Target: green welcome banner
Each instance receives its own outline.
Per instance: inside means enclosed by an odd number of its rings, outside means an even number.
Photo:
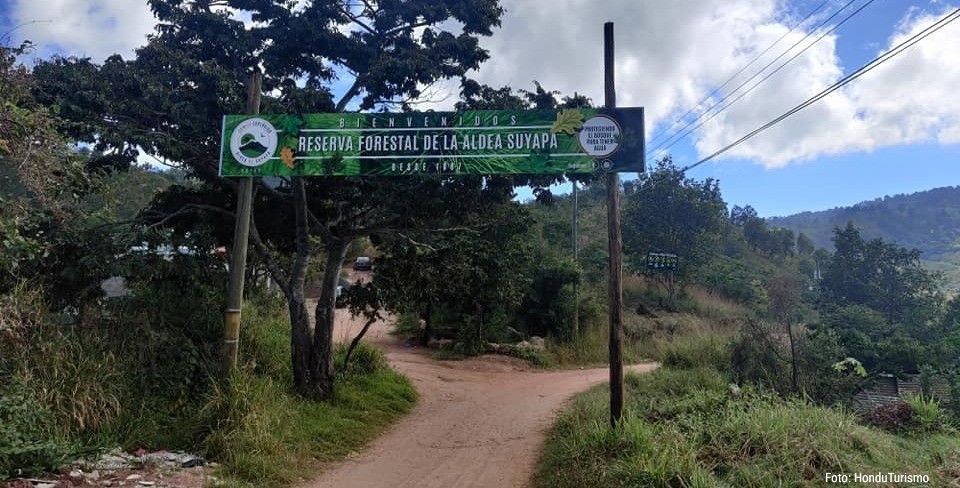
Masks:
[[[453,112],[284,114],[276,115],[228,115],[224,117],[220,176],[344,176],[446,174],[541,174],[644,171],[644,120],[642,107],[613,109],[562,109],[554,111],[473,111]]]

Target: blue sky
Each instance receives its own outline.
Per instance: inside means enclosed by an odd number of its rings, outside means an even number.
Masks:
[[[960,22],[955,22],[844,89],[718,158],[690,171],[693,178],[719,178],[724,197],[730,205],[751,205],[764,217],[843,206],[874,198],[960,184],[960,98],[954,88],[960,86]],[[603,21],[615,20],[617,31],[617,87],[620,106],[646,106],[650,140],[793,26],[823,0],[676,0],[669,2],[624,0],[608,0],[601,5],[583,0],[503,0],[506,12],[502,27],[482,42],[492,55],[474,77],[491,85],[531,89],[533,80],[568,95],[576,90],[602,103],[600,36]],[[959,5],[960,1],[876,0],[744,98],[668,150],[680,167],[690,164],[786,111]],[[34,57],[46,57],[54,53],[89,56],[98,62],[116,51],[128,58],[154,24],[144,0],[0,0],[0,36],[21,23],[30,23],[13,31],[7,44],[29,37],[39,46]],[[851,0],[829,0],[819,13],[791,33],[726,89],[731,89]],[[437,84],[424,108],[449,109],[455,100],[456,84]],[[870,0],[855,0],[829,26]]]
[[[888,195],[911,193],[938,187],[960,185],[960,144],[942,144],[928,142],[894,145],[867,151],[855,151],[844,154],[818,157],[812,160],[769,169],[743,158],[726,159],[707,163],[690,171],[690,175],[698,179],[710,177],[719,179],[723,193],[729,204],[752,204],[762,216],[786,215],[805,210],[818,210],[847,205]],[[839,29],[836,53],[846,74],[871,60],[887,45],[887,39],[910,9],[942,11],[945,6],[942,2],[912,1],[881,1],[869,6]],[[682,165],[699,160],[695,151],[688,145],[674,154],[674,159]],[[796,2],[808,11],[820,2]],[[923,42],[944,42],[935,34]],[[919,54],[908,49],[899,57],[909,57]],[[958,22],[948,26],[944,30],[960,30]],[[960,45],[954,45],[958,48],[955,62],[960,63]]]

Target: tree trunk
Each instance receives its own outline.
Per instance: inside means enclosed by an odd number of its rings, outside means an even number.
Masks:
[[[428,303],[421,319],[424,320],[424,326],[420,333],[420,342],[421,346],[426,346],[428,345],[433,333],[431,322],[432,307],[432,303]]]
[[[377,316],[372,318],[368,318],[362,329],[358,334],[351,342],[346,353],[343,365],[344,370],[347,370],[349,364],[349,360],[353,352],[367,332],[372,324],[377,321]]]
[[[289,314],[291,323],[291,359],[294,387],[295,391],[302,396],[307,396],[310,390],[310,361],[311,337],[309,331],[309,312],[307,308],[303,291],[303,287],[299,287],[299,294],[295,291],[287,297]]]
[[[292,183],[295,217],[295,259],[289,282],[287,298],[291,324],[291,358],[295,391],[302,396],[310,398],[312,381],[310,364],[311,350],[311,339],[309,317],[304,294],[304,287],[310,255],[310,249],[305,190],[302,178],[294,177]]]
[[[793,330],[792,325],[788,319],[785,323],[788,334],[791,357],[791,377],[793,390],[795,394],[800,394],[799,383],[799,379],[797,363],[797,355]]]
[[[335,314],[335,291],[342,267],[350,242],[350,238],[336,237],[326,244],[327,259],[321,284],[320,296],[315,311],[315,326],[312,351],[310,357],[311,383],[308,397],[320,400],[325,400],[332,397],[334,385],[333,330]]]

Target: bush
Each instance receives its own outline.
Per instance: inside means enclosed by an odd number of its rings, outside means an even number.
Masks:
[[[540,260],[533,272],[533,280],[521,301],[517,316],[527,334],[543,337],[552,336],[564,341],[573,339],[573,319],[575,304],[573,287],[581,281],[580,271],[574,262],[568,258],[549,254]]]
[[[904,401],[900,401],[877,407],[868,413],[865,417],[867,424],[889,432],[897,433],[905,431],[909,429],[912,423],[913,417],[913,411],[910,405]]]
[[[665,285],[650,277],[629,276],[624,279],[623,285],[625,306],[630,309],[637,310],[643,308],[650,310],[662,311],[670,313],[687,312],[694,312],[696,308],[694,300],[686,293],[685,288],[677,285],[673,297]]]
[[[943,430],[946,427],[944,415],[937,400],[921,395],[907,395],[905,399],[912,413],[912,419],[911,426],[916,433],[929,433]]]
[[[60,466],[68,457],[76,452],[76,448],[66,441],[50,432],[51,420],[49,410],[31,396],[25,388],[13,385],[0,392],[0,480],[16,476],[30,476],[50,471]]]
[[[754,266],[744,261],[724,256],[717,256],[697,271],[696,281],[706,288],[727,298],[756,309],[763,309],[766,305],[767,299],[763,284],[763,273]]]
[[[499,343],[509,339],[511,335],[508,328],[512,322],[512,316],[503,306],[495,308],[482,316],[478,315],[463,315],[463,324],[457,331],[454,348],[455,352],[471,356],[482,354],[486,349],[489,342]]]
[[[130,387],[141,392],[146,396],[161,398],[172,405],[183,406],[208,393],[211,379],[219,374],[223,320],[222,312],[225,299],[225,273],[216,267],[216,261],[192,256],[175,255],[170,262],[161,258],[142,281],[131,281],[132,295],[109,301],[102,325],[114,350],[122,353],[132,374],[127,377],[134,382]]]
[[[783,394],[801,394],[819,404],[830,404],[847,401],[863,383],[863,378],[851,373],[836,371],[832,366],[846,357],[835,333],[825,329],[810,330],[800,327],[794,327],[794,339],[796,343],[798,379],[799,392],[793,391],[791,364],[792,358],[787,334],[777,329],[756,321],[747,321],[742,328],[740,334],[733,342],[732,365],[735,380],[739,383],[755,383],[775,390]]]

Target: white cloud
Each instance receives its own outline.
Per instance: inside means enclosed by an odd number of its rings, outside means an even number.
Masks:
[[[955,94],[960,82],[960,65],[955,47],[960,45],[960,25],[950,25],[855,81],[728,153],[723,157],[740,157],[757,161],[768,167],[777,167],[822,156],[862,151],[868,152],[881,147],[934,141],[943,144],[960,143],[960,103]],[[836,37],[827,37],[782,73],[705,127],[698,135],[696,146],[701,155],[707,155],[733,141],[817,93],[842,77],[835,51]],[[879,54],[891,48],[939,19],[947,11],[933,15],[910,10]]]
[[[606,1],[600,9],[594,3],[572,0],[545,2],[507,0],[502,29],[482,44],[491,51],[491,60],[480,69],[478,79],[494,86],[532,87],[531,80],[539,80],[547,89],[583,93],[602,103],[601,27],[604,21],[615,20],[618,105],[647,107],[648,139],[658,124],[671,123],[787,31],[795,19],[785,19],[786,3],[778,0],[682,0],[667,2]],[[960,64],[955,46],[960,46],[960,21],[846,87],[725,154],[724,158],[746,158],[771,168],[828,155],[871,150],[883,146],[930,141],[955,144],[960,138],[960,100],[953,94],[960,83]],[[694,133],[694,144],[700,156],[708,155],[745,135],[834,83],[845,74],[835,48],[843,39],[829,34],[782,70]],[[910,8],[884,50],[933,22],[947,10],[933,16]],[[806,34],[801,28],[791,33],[749,70],[725,88],[732,89]],[[818,31],[800,44],[798,51],[821,35]],[[792,53],[772,64],[779,67]]]
[[[154,18],[146,1],[124,0],[13,0],[11,16],[15,24],[28,23],[15,32],[18,37],[32,41],[41,48],[40,55],[45,57],[55,53],[90,57],[98,62],[115,53],[128,57],[132,55],[133,49],[145,43],[147,34],[151,32],[154,24]]]
[[[871,128],[876,144],[907,143],[934,141],[942,143],[956,142],[955,134],[960,130],[960,100],[956,95],[960,80],[960,59],[957,49],[960,44],[960,21],[947,26],[866,75],[852,86],[847,94],[863,112],[863,119]],[[914,16],[900,26],[889,42],[890,47],[897,45],[938,20],[943,14]]]
[[[790,4],[785,0],[675,0],[668,2],[641,2],[634,0],[607,0],[601,4],[579,0],[502,0],[506,11],[501,28],[481,43],[492,55],[475,76],[489,85],[531,89],[533,79],[568,96],[578,91],[602,105],[602,24],[607,21],[616,22],[617,94],[620,106],[646,106],[648,134],[682,114],[788,30]],[[956,46],[960,46],[960,25],[958,21],[839,91],[725,154],[724,158],[745,158],[773,168],[826,155],[871,150],[882,146],[934,141],[943,144],[960,143],[960,98],[955,97],[955,87],[960,86],[960,66]],[[42,21],[20,28],[16,34],[42,45],[41,56],[55,52],[92,57],[97,62],[116,51],[128,57],[152,29],[154,20],[144,0],[13,0],[12,18],[15,23]],[[843,73],[836,46],[845,39],[831,34],[758,88],[695,132],[693,142],[700,156],[712,153],[798,104],[840,78]],[[896,27],[884,50],[940,17],[912,8]],[[456,100],[457,83],[439,83],[430,94],[434,101],[417,108],[450,109]],[[806,33],[795,31],[750,69],[755,70]],[[726,89],[753,73],[748,71]]]
[[[523,0],[504,1],[507,12],[501,29],[482,44],[491,51],[491,60],[480,69],[479,79],[489,84],[531,89],[533,79],[541,82],[545,88],[571,94],[576,91],[591,97],[596,104],[603,104],[602,24],[607,21],[615,21],[617,103],[622,106],[646,106],[648,121],[657,121],[695,104],[710,87],[717,85],[744,63],[754,29],[777,15],[775,0],[679,0],[668,2],[637,2],[633,0],[610,0],[599,4],[574,0],[555,0],[548,3]]]

